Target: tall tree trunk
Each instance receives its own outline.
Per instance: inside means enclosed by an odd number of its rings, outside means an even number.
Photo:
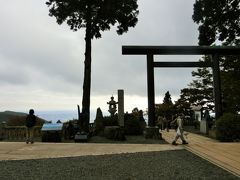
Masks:
[[[91,81],[91,37],[92,39],[91,32],[91,14],[90,7],[88,7],[88,17],[86,26],[85,47],[85,59],[84,66],[85,64],[84,71],[84,76],[83,89],[82,108],[82,118],[81,116],[82,126],[84,126],[80,128],[86,132],[89,132],[90,111],[90,99]]]

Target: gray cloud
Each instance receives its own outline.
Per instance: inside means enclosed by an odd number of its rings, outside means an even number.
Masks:
[[[41,89],[47,93],[62,93],[66,95],[72,95],[81,97],[83,77],[85,44],[84,39],[84,31],[72,32],[67,25],[63,25],[59,26],[54,18],[48,16],[48,9],[45,4],[45,0],[35,1],[28,0],[24,1],[13,0],[2,2],[0,9],[0,19],[1,23],[0,36],[0,61],[1,65],[0,80],[1,83],[5,82],[12,87],[17,86],[26,86],[31,89]],[[146,57],[142,56],[130,56],[122,55],[121,49],[122,45],[197,45],[197,27],[191,19],[194,0],[183,1],[173,0],[164,1],[154,0],[139,0],[139,21],[135,28],[129,29],[129,33],[119,36],[115,33],[116,28],[112,28],[111,31],[104,32],[101,39],[93,40],[92,55],[92,96],[106,96],[113,94],[119,89],[124,89],[128,95],[134,95],[146,97],[147,93],[146,61]],[[173,96],[179,96],[180,89],[186,86],[191,80],[191,73],[192,69],[184,69],[180,70],[176,69],[155,69],[156,96],[163,96],[168,89]],[[174,59],[179,60],[198,60],[199,57],[180,56],[170,58],[157,56],[156,59],[161,61]]]

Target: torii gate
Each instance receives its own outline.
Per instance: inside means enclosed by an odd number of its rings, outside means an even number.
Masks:
[[[122,46],[122,55],[147,55],[147,78],[148,100],[148,124],[151,128],[155,126],[155,98],[154,75],[154,67],[208,67],[212,67],[213,73],[214,99],[215,105],[215,115],[217,120],[222,114],[222,108],[221,85],[220,79],[219,56],[222,55],[240,55],[240,47],[238,46],[180,46]],[[212,59],[212,63],[198,62],[154,62],[154,55],[211,55]]]

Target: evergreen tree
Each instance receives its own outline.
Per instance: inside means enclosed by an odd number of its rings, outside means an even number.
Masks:
[[[213,45],[217,41],[221,41],[224,46],[233,45],[240,46],[240,5],[239,0],[219,0],[215,1],[203,0],[196,0],[194,7],[193,19],[199,26],[199,45]],[[240,105],[240,56],[226,56],[220,58],[220,68],[221,81],[223,104],[224,111],[230,112],[234,112],[239,111]],[[199,68],[191,74],[196,77],[197,77],[197,81],[193,80],[189,87],[182,90],[183,95],[187,95],[191,96],[189,103],[205,105],[209,104],[211,109],[212,96],[213,96],[210,84],[212,84],[211,71],[207,68]],[[209,61],[210,57],[206,57],[202,60]],[[202,88],[207,84],[209,85],[205,88]]]
[[[240,110],[240,59],[233,56],[228,56],[220,58],[221,72],[220,71],[221,79],[222,94],[223,102],[223,110],[226,112],[231,112],[235,113]],[[195,78],[188,86],[188,87],[181,90],[181,98],[180,96],[181,101],[188,102],[192,105],[199,105],[207,107],[209,109],[213,110],[214,108],[213,87],[213,83],[212,72],[211,68],[198,68],[197,70],[192,72],[192,76]],[[202,61],[209,61],[211,57],[205,56]]]
[[[183,94],[181,91],[180,99],[177,100],[174,105],[175,113],[175,114],[180,113],[184,113],[182,114],[187,115],[191,117],[192,116],[191,113],[191,104],[187,98],[186,94]]]
[[[240,5],[239,0],[196,0],[194,6],[194,12],[192,17],[194,21],[199,25],[199,45],[210,45],[214,43],[218,40],[218,41],[225,42],[232,45],[239,45],[240,38]]]
[[[192,72],[192,77],[193,75],[194,79],[188,86],[188,87],[181,90],[181,94],[179,102],[181,101],[183,104],[183,102],[188,104],[191,106],[195,105],[196,106],[204,106],[209,108],[207,109],[213,109],[213,82],[211,69],[206,67],[204,68],[198,68],[197,70]],[[204,59],[200,60],[201,61],[210,61],[210,60],[209,56],[205,56]]]
[[[171,96],[168,90],[165,94],[165,96],[163,100],[163,104],[172,105],[173,104],[171,98]]]
[[[82,28],[86,28],[85,39],[85,61],[83,89],[82,108],[82,113],[83,129],[88,132],[89,128],[88,126],[90,117],[90,100],[91,78],[91,42],[93,38],[101,38],[101,31],[109,30],[111,25],[118,24],[117,29],[117,33],[120,35],[128,31],[129,27],[134,27],[138,21],[137,17],[138,13],[138,9],[137,0],[49,0],[45,3],[49,6],[49,16],[55,16],[58,24],[65,22],[69,25],[71,30],[76,31]]]
[[[166,118],[169,122],[170,121],[172,120],[172,116],[176,113],[175,112],[174,106],[171,99],[171,95],[168,90],[165,94],[163,101],[163,103],[158,105],[156,108],[156,112],[158,116],[162,116]]]
[[[222,59],[222,64],[221,62],[222,67],[221,74],[222,90],[223,98],[223,110],[226,112],[230,112],[235,113],[239,111],[240,111],[240,57],[232,56],[227,56]]]

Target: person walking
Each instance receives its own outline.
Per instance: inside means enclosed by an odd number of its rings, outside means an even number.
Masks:
[[[188,144],[188,142],[184,139],[183,134],[183,120],[184,116],[185,115],[181,114],[173,121],[176,121],[177,125],[177,132],[175,137],[172,143],[172,145],[177,145],[177,143],[176,143],[179,137],[180,137],[181,141],[182,139],[182,144]]]
[[[36,123],[36,116],[34,114],[34,110],[32,109],[29,110],[29,114],[26,118],[26,142],[28,145],[29,141],[32,145],[34,142],[34,127]]]

